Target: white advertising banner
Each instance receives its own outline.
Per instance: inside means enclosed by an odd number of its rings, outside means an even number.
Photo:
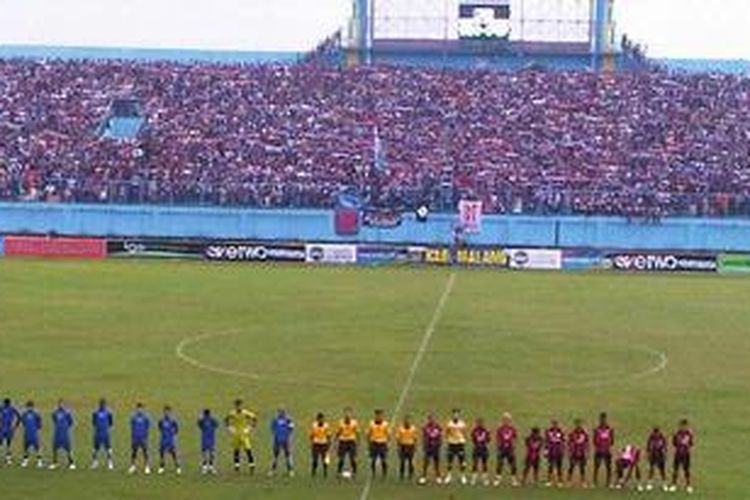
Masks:
[[[534,249],[509,249],[507,252],[509,256],[509,265],[511,269],[527,269],[550,270],[558,270],[562,269],[562,250]]]
[[[459,201],[459,222],[465,233],[481,233],[482,215],[482,201],[464,200]]]
[[[357,250],[355,245],[343,244],[309,244],[305,246],[305,261],[309,263],[353,264],[357,262]]]

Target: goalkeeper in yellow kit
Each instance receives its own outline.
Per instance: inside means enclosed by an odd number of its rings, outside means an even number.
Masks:
[[[242,451],[246,454],[250,472],[253,473],[255,469],[255,461],[252,450],[251,441],[251,434],[257,423],[257,418],[255,414],[244,408],[241,398],[234,401],[234,409],[229,412],[225,419],[225,423],[229,432],[231,441],[231,445],[233,452],[234,467],[235,471],[239,471]]]

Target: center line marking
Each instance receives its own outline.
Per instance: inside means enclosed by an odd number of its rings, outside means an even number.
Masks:
[[[423,336],[421,343],[416,353],[405,382],[393,411],[390,414],[392,423],[395,423],[411,388],[418,369],[430,343],[432,337],[454,285],[457,273],[453,272],[449,277],[445,287]],[[370,474],[364,486],[359,499],[364,500],[368,498],[371,488],[374,475]]]

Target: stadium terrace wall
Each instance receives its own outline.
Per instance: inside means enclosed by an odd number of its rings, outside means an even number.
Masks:
[[[0,203],[0,234],[56,234],[60,235],[171,238],[242,239],[264,240],[438,244],[452,244],[455,214],[432,214],[427,222],[419,222],[410,214],[405,215],[401,224],[393,228],[362,227],[357,236],[339,236],[334,232],[333,212],[325,210],[263,210],[192,207]],[[477,245],[499,245],[532,247],[671,250],[750,251],[750,219],[705,219],[683,218],[666,219],[658,223],[633,222],[623,218],[603,217],[549,217],[499,215],[484,217],[482,233],[466,237],[469,244]]]

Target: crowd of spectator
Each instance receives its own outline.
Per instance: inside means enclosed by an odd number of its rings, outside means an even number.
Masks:
[[[434,209],[454,208],[459,198],[480,198],[489,213],[574,213],[658,217],[677,214],[706,215],[750,214],[750,78],[725,74],[674,74],[658,69],[606,74],[584,72],[461,70],[376,66],[345,69],[320,64],[260,65],[117,61],[41,61],[0,59],[0,200],[120,203],[195,203],[255,207],[331,207],[340,191],[356,190],[369,205],[407,210],[427,203]],[[132,141],[103,138],[101,129],[116,99],[137,99],[146,125]]]

